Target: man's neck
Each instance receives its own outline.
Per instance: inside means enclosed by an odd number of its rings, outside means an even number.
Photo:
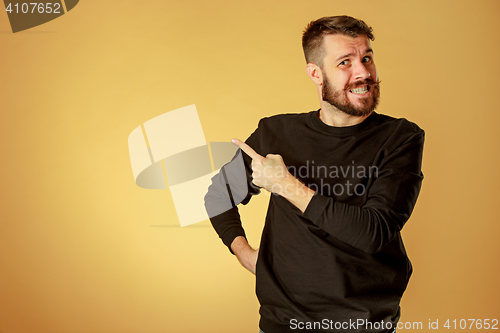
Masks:
[[[353,116],[346,113],[329,104],[323,105],[327,103],[321,103],[321,108],[319,113],[319,117],[322,122],[330,126],[341,127],[351,126],[356,125],[364,121],[370,115],[359,117]]]

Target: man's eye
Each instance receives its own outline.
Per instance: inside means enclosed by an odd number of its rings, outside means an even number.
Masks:
[[[341,66],[346,65],[348,64],[348,60],[346,60],[342,61],[339,65],[343,65]]]
[[[371,57],[367,56],[363,58],[363,62],[369,62],[371,59]]]

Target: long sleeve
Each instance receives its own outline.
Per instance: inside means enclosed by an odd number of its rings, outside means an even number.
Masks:
[[[222,167],[220,172],[212,178],[212,182],[205,197],[205,206],[211,222],[216,232],[231,252],[231,244],[234,239],[239,236],[246,237],[241,221],[237,205],[241,203],[247,204],[252,196],[260,192],[251,186],[251,173],[248,161],[244,160],[242,151],[238,150],[231,162]]]
[[[423,178],[421,168],[424,139],[424,132],[421,130],[410,137],[392,152],[383,158],[377,170],[378,175],[367,190],[365,204],[360,207],[336,201],[334,198],[317,193],[313,197],[303,215],[307,219],[337,239],[367,253],[372,254],[377,252],[394,239],[396,233],[400,231],[410,216],[418,196]]]
[[[364,319],[368,322],[388,322],[394,324],[399,320],[399,302],[412,273],[412,267],[405,250],[400,232],[411,214],[418,196],[423,178],[421,167],[424,133],[417,125],[405,119],[398,119],[375,113],[359,124],[345,127],[329,126],[321,121],[318,110],[308,113],[278,115],[262,119],[257,129],[246,141],[259,155],[280,154],[290,173],[315,192],[304,213],[282,196],[271,195],[261,239],[256,270],[256,291],[261,307],[260,327],[267,332],[290,332],[290,318],[312,322],[328,318],[336,322],[348,321],[353,318]],[[244,234],[236,207],[212,219],[214,226],[226,245],[230,245],[235,236]],[[245,168],[249,180],[250,159],[243,153]],[[369,169],[367,175],[357,170]]]

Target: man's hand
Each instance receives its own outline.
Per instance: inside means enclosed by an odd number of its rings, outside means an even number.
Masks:
[[[252,172],[253,183],[257,186],[261,187],[272,193],[280,194],[282,192],[288,178],[293,177],[288,171],[282,157],[279,155],[273,154],[269,154],[265,157],[262,156],[255,152],[250,146],[238,139],[233,139],[232,142],[253,159],[251,165],[253,173]]]
[[[237,236],[231,244],[231,249],[236,256],[239,261],[243,266],[245,268],[251,272],[251,273],[255,274],[256,269],[256,265],[259,249],[253,249],[248,243],[246,239],[242,236]]]
[[[269,154],[265,157],[261,156],[245,143],[238,139],[232,139],[232,143],[238,146],[245,153],[252,158],[252,176],[254,184],[271,192],[282,196],[303,212],[304,212],[315,192],[300,182],[299,180],[289,173],[281,155]]]

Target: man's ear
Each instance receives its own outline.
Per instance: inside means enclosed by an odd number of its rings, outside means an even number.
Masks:
[[[306,67],[306,72],[307,74],[316,85],[320,85],[323,83],[322,72],[321,68],[315,64],[313,63],[308,63]]]

